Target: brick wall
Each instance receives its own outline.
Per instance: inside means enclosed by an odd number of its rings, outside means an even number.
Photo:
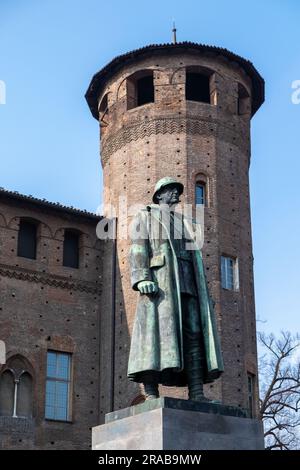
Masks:
[[[101,243],[97,240],[95,229],[98,218],[71,214],[66,211],[57,211],[26,201],[14,199],[1,195],[0,206],[0,322],[1,326],[0,337],[6,344],[8,360],[17,355],[22,356],[28,362],[33,379],[33,415],[31,419],[0,417],[0,448],[19,449],[88,449],[91,441],[91,427],[99,423],[100,415],[99,404],[100,350],[99,335],[101,306],[99,301],[101,290],[101,273],[103,254]],[[71,423],[45,420],[45,394],[47,350],[72,353]],[[38,231],[37,260],[32,260],[17,256],[17,245],[19,221],[21,217],[30,217],[40,222]],[[64,228],[76,229],[82,232],[80,246],[80,269],[62,267],[63,239]]]
[[[118,196],[126,196],[129,205],[136,203],[150,203],[156,181],[165,176],[174,176],[185,185],[184,201],[193,202],[196,177],[200,173],[205,175],[209,192],[209,203],[205,211],[205,239],[203,254],[210,290],[215,301],[225,363],[225,372],[221,379],[207,387],[206,393],[212,398],[220,399],[226,404],[248,408],[247,373],[257,374],[254,294],[253,287],[252,252],[248,172],[250,157],[250,111],[243,115],[238,115],[238,88],[240,84],[247,90],[251,98],[252,82],[243,69],[219,56],[183,52],[179,54],[151,55],[124,65],[118,72],[108,79],[99,97],[99,102],[107,93],[109,108],[105,125],[101,125],[101,158],[104,175],[104,201],[118,208]],[[126,372],[130,340],[138,294],[132,291],[129,280],[128,252],[129,240],[117,240],[115,294],[115,345],[114,352],[115,372],[114,405],[116,409],[128,406],[140,391],[136,385],[128,383]],[[154,70],[155,102],[127,110],[126,79],[136,72],[147,69]],[[185,96],[186,67],[199,66],[212,70],[211,90],[214,94],[214,104],[186,101]],[[220,254],[237,257],[239,266],[239,291],[229,291],[221,288],[220,277]],[[186,390],[166,389],[162,393],[186,397]],[[109,410],[103,401],[103,414]],[[111,311],[107,311],[108,322]]]

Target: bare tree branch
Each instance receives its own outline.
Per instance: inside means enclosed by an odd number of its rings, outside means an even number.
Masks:
[[[275,449],[285,450],[292,449],[300,449],[300,354],[297,360],[296,356],[300,348],[300,338],[299,334],[294,336],[289,332],[281,332],[281,336],[277,339],[274,334],[266,335],[259,332],[259,341],[263,348],[263,353],[259,360],[260,380],[261,385],[260,408],[260,416],[264,424],[264,430],[266,449],[272,450]]]

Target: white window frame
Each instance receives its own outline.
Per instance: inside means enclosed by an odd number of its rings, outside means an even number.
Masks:
[[[222,256],[221,254],[221,284],[222,288],[228,290],[237,291],[239,290],[239,286],[238,263],[238,259],[231,256],[228,256],[223,254]],[[231,268],[231,261],[232,263],[232,276],[230,275],[229,271]],[[232,277],[232,282],[231,283],[231,279]]]
[[[22,380],[22,376],[26,373],[27,374],[32,378],[31,374],[26,370],[22,370],[21,373],[17,374],[15,370],[13,368],[9,367],[2,372],[4,373],[8,370],[12,375],[14,385],[13,400],[13,411],[12,418],[28,418],[29,416],[18,415],[17,412],[18,405],[20,397],[19,396],[19,389],[20,381]]]
[[[48,376],[48,371],[47,369],[46,377],[45,400],[45,419],[48,420],[67,422],[71,422],[71,399],[72,377],[72,354],[67,352],[51,350],[47,350],[47,357],[46,366],[48,370],[48,354],[51,353],[56,354],[56,356],[61,355],[68,355],[68,367],[69,365],[68,378],[66,379],[64,378]],[[66,417],[65,419],[53,416],[47,416],[47,386],[48,382],[62,383],[66,383],[68,385],[67,402]]]
[[[195,186],[195,205],[201,205],[205,207],[207,205],[206,200],[206,183],[201,181],[196,181]],[[203,192],[202,197],[202,203],[198,203],[197,200],[197,190],[198,186],[199,188],[201,187]]]

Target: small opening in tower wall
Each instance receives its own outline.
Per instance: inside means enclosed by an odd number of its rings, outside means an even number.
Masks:
[[[193,70],[187,70],[186,75],[186,100],[188,100],[207,103],[211,103],[210,90],[210,76],[208,73],[195,71]]]
[[[149,75],[151,76],[147,76],[140,78],[137,82],[137,106],[140,106],[147,103],[154,102],[154,95],[153,78],[153,74]]]
[[[127,110],[149,103],[154,102],[154,90],[153,75],[153,71],[149,70],[144,71],[140,71],[130,76],[127,80]]]
[[[64,233],[63,254],[63,266],[68,267],[75,268],[79,269],[79,240],[80,234],[74,230],[70,230],[66,229]]]
[[[243,115],[252,113],[251,112],[251,100],[248,92],[244,86],[239,83],[238,86],[238,115]]]
[[[108,94],[106,93],[103,97],[100,103],[99,108],[99,118],[100,124],[103,128],[104,127],[108,125],[108,111],[109,113],[108,104]]]

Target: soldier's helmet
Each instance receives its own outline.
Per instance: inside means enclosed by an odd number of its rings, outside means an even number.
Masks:
[[[183,184],[171,177],[165,177],[161,179],[156,183],[154,192],[152,200],[156,205],[158,202],[157,196],[161,189],[163,188],[170,185],[175,185],[177,186],[179,191],[179,195],[181,195],[183,192],[184,188]]]

